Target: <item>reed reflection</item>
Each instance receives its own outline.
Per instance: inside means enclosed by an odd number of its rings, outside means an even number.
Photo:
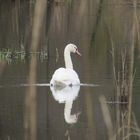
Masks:
[[[50,86],[50,89],[55,100],[59,102],[57,103],[65,103],[64,110],[64,118],[66,122],[66,123],[71,124],[76,123],[78,120],[78,118],[81,113],[80,111],[77,112],[73,114],[71,113],[74,100],[76,100],[76,99],[78,96],[80,89],[80,85],[75,85],[77,86]]]

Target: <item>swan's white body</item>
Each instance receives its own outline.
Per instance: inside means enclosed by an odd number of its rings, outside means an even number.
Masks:
[[[79,78],[77,74],[73,69],[73,66],[70,54],[71,52],[76,53],[79,55],[81,55],[78,51],[76,46],[73,44],[68,44],[65,48],[64,53],[65,67],[67,68],[60,68],[55,71],[50,82],[51,85],[54,86],[60,86],[75,85],[80,84],[80,82]]]
[[[60,68],[56,70],[53,75],[50,83],[54,85],[59,85],[57,86],[61,85],[59,86],[64,85],[76,85],[80,83],[80,81],[77,74],[73,69],[67,68]]]

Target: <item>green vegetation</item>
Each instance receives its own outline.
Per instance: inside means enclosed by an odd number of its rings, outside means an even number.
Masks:
[[[30,58],[35,56],[39,59],[43,61],[44,60],[46,60],[48,55],[47,52],[48,51],[42,50],[41,50],[38,52],[33,53],[33,52],[26,53],[25,51],[12,50],[8,49],[1,49],[0,52],[0,60],[6,60],[11,62],[12,60],[16,60],[23,61],[27,58],[29,58],[30,60]]]

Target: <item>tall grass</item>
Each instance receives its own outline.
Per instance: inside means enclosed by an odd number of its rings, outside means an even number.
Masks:
[[[120,54],[121,58],[120,61],[121,61],[119,66],[117,68],[116,65],[116,60],[117,46],[115,46],[111,35],[111,31],[109,27],[108,30],[110,37],[112,48],[111,55],[112,53],[113,76],[114,75],[115,94],[116,100],[120,103],[124,101],[128,102],[127,107],[126,109],[121,109],[121,104],[117,104],[116,105],[116,123],[114,127],[113,123],[110,116],[111,116],[108,107],[106,103],[107,102],[104,96],[101,96],[99,100],[100,100],[100,102],[104,118],[104,121],[106,125],[108,132],[108,139],[111,140],[128,140],[132,138],[132,136],[138,137],[139,140],[140,138],[140,130],[135,117],[132,107],[133,91],[133,84],[135,72],[134,67],[134,50],[135,46],[136,38],[139,38],[139,34],[138,30],[139,28],[138,24],[137,11],[137,1],[135,0],[133,2],[133,8],[134,8],[132,21],[133,21],[132,25],[132,29],[130,33],[130,42],[128,47],[121,48],[121,52]],[[112,132],[113,127],[114,129]]]
[[[127,123],[128,117],[128,111],[123,112],[122,111],[120,116],[122,120],[123,121],[118,123],[122,123],[121,124],[119,128],[117,128],[114,126],[113,125],[113,121],[112,121],[110,116],[111,116],[110,112],[109,111],[108,105],[105,103],[107,102],[104,96],[100,96],[99,100],[101,105],[102,113],[103,111],[104,122],[105,122],[108,134],[108,139],[111,140],[124,140],[128,139],[132,136],[138,136],[136,137],[140,138],[140,130],[137,123],[134,113],[132,113],[132,118],[134,119],[131,119],[131,124],[129,127]],[[128,127],[131,131],[128,132]]]

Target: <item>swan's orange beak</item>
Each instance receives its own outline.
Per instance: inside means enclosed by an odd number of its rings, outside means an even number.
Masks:
[[[83,56],[82,55],[77,49],[76,54],[78,54],[79,56]]]

